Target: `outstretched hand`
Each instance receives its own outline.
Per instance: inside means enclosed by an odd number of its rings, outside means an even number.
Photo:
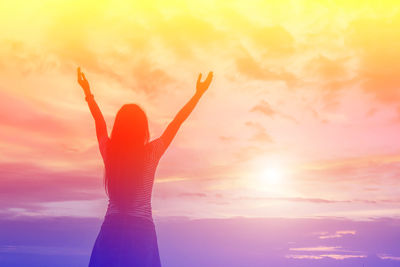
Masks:
[[[85,95],[87,96],[91,94],[90,91],[90,87],[88,82],[83,72],[82,73],[80,67],[78,67],[77,70],[77,80],[80,85],[84,91]]]
[[[198,93],[202,94],[208,89],[213,77],[213,72],[209,72],[208,76],[207,77],[204,82],[201,81],[202,75],[201,73],[199,74],[196,86],[196,93]]]

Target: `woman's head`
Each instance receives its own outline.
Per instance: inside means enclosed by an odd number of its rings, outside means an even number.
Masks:
[[[106,190],[109,196],[115,199],[124,199],[131,196],[133,191],[142,181],[142,177],[144,154],[144,146],[149,142],[149,136],[148,121],[145,113],[137,104],[124,104],[117,113],[111,135],[110,141],[107,148],[105,182]]]
[[[138,105],[134,104],[124,104],[118,112],[116,116],[111,136],[111,140],[115,142],[122,143],[126,146],[127,145],[134,144],[143,145],[147,143],[149,139],[149,135],[148,122],[146,115],[142,109]]]

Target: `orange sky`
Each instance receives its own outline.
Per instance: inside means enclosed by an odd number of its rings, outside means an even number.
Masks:
[[[102,190],[102,162],[97,147],[93,122],[81,90],[76,82],[76,66],[82,66],[111,131],[114,116],[121,105],[128,102],[140,103],[151,121],[151,137],[159,136],[168,123],[194,92],[198,72],[215,71],[213,83],[160,162],[153,200],[156,216],[173,215],[197,217],[264,216],[291,217],[337,216],[356,218],[397,216],[400,211],[399,167],[400,157],[399,122],[400,102],[400,21],[399,6],[393,1],[148,1],[144,4],[129,4],[125,1],[24,1],[0,2],[0,69],[0,157],[2,185],[10,201],[1,207],[2,212],[22,211],[28,214],[48,214],[80,216],[103,216],[106,196]],[[31,193],[39,187],[43,194]]]

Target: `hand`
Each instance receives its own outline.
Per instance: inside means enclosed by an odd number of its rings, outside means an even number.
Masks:
[[[88,82],[83,72],[82,73],[80,67],[78,67],[77,70],[77,78],[78,82],[83,89],[85,94],[85,96],[89,96],[91,94],[90,89],[89,83]]]
[[[209,72],[208,76],[207,77],[204,82],[201,82],[202,73],[199,74],[196,86],[196,93],[198,93],[203,94],[208,88],[212,80],[213,76],[213,72]]]

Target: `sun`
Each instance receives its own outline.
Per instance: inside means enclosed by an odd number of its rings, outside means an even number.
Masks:
[[[292,165],[287,160],[279,158],[261,158],[254,161],[254,166],[251,172],[251,176],[250,183],[248,179],[245,182],[248,188],[255,194],[259,194],[263,195],[267,194],[270,196],[277,196],[286,195],[291,192],[291,181],[292,171],[291,173]]]
[[[260,177],[264,185],[277,185],[282,183],[283,179],[283,172],[281,168],[277,166],[268,166],[263,172]]]

